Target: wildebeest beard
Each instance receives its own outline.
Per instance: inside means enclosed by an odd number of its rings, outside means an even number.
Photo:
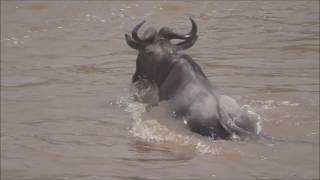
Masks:
[[[229,139],[233,137],[238,137],[242,138],[251,135],[255,135],[259,133],[255,122],[250,119],[246,112],[242,111],[240,107],[235,100],[230,97],[222,95],[217,95],[214,91],[210,82],[198,64],[188,55],[179,53],[181,51],[189,48],[193,46],[198,38],[197,33],[197,25],[191,17],[190,19],[192,26],[190,32],[186,34],[180,34],[167,27],[163,27],[158,31],[151,27],[146,29],[141,37],[138,36],[138,31],[145,21],[142,22],[135,27],[130,35],[126,34],[125,36],[127,44],[134,49],[138,50],[139,52],[136,62],[136,70],[132,78],[132,82],[138,90],[136,94],[136,99],[145,103],[157,104],[157,101],[167,101],[171,110],[180,118],[182,117],[187,120],[187,124],[191,131],[198,133],[205,136],[210,136],[216,139]],[[176,44],[171,40],[181,40]],[[156,96],[150,94],[155,93]]]

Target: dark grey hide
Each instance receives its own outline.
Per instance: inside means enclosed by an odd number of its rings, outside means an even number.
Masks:
[[[169,27],[162,27],[159,32],[153,28],[148,28],[140,38],[138,35],[138,30],[145,23],[143,22],[137,25],[133,30],[131,36],[127,34],[125,36],[127,44],[131,47],[139,51],[136,63],[136,71],[132,78],[132,82],[143,86],[147,80],[152,86],[153,91],[159,96],[151,101],[168,101],[169,106],[174,113],[180,118],[185,119],[190,130],[205,136],[210,136],[216,139],[230,139],[236,135],[237,137],[244,138],[250,135],[258,135],[257,126],[240,107],[235,100],[227,96],[218,95],[214,92],[211,84],[199,65],[188,55],[179,53],[179,51],[189,48],[197,41],[197,24],[190,18],[192,25],[192,29],[188,34],[184,35],[173,32]],[[170,41],[177,38],[181,42],[175,43]],[[156,105],[156,102],[151,103]]]

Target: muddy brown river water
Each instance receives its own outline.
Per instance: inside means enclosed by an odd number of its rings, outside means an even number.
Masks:
[[[293,1],[96,1],[1,1],[1,179],[74,179],[78,180],[163,179],[245,179],[270,178],[291,179],[319,178],[319,10],[319,1]],[[132,101],[129,90],[131,77],[135,70],[135,59],[138,53],[127,46],[124,39],[124,34],[131,31],[134,26],[143,20],[148,20],[143,28],[168,26],[179,32],[187,33],[190,28],[189,16],[193,17],[199,26],[199,39],[193,47],[186,51],[202,68],[218,91],[236,98],[240,104],[260,120],[263,131],[274,137],[312,142],[314,145],[301,143],[213,141],[190,132],[183,125],[170,118],[163,103],[146,114],[144,105]]]

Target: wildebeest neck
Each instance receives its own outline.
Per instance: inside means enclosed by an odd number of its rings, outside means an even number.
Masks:
[[[199,65],[194,62],[188,55],[178,55],[174,56],[171,62],[171,66],[163,77],[165,77],[162,82],[159,86],[160,90],[160,99],[162,100],[166,100],[174,96],[179,90],[179,92],[184,88],[185,88],[187,84],[195,84],[205,88],[209,91],[211,91],[212,87],[209,81],[202,71]]]

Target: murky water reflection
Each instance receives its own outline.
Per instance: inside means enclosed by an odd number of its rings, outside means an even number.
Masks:
[[[195,3],[191,1],[119,1],[47,1],[43,2],[39,1],[6,1],[1,3],[1,179],[133,179],[137,178],[166,179],[182,178],[195,179],[227,178],[231,179],[282,178],[286,179],[319,178],[319,147],[299,144],[279,143],[213,141],[191,133],[168,116],[165,109],[161,106],[145,114],[142,105],[133,102],[129,95],[129,87],[131,76],[135,69],[135,60],[137,53],[125,44],[124,35],[143,19],[147,20],[145,28],[149,26],[168,26],[180,32],[188,32],[190,27],[188,17],[192,15],[199,27],[199,38],[195,46],[187,51],[200,65],[218,91],[234,97],[243,105],[261,116],[263,129],[267,134],[283,138],[319,142],[319,1],[274,1],[270,2],[246,1],[204,1]]]

